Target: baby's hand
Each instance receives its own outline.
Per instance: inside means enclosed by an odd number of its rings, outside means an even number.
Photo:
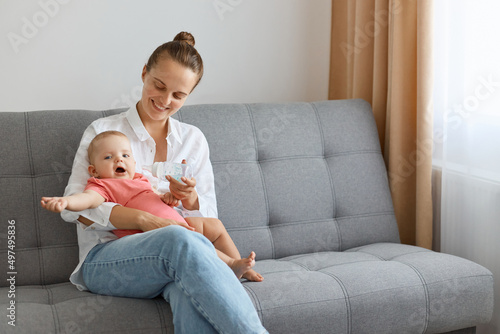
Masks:
[[[172,207],[176,207],[176,206],[180,205],[180,201],[170,192],[167,192],[161,196],[161,199],[168,205]]]
[[[68,205],[68,201],[66,198],[62,197],[42,197],[41,202],[41,206],[46,209],[53,212],[59,213],[63,211]]]

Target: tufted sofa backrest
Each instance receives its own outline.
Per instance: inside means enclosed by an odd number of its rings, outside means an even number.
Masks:
[[[74,157],[84,130],[93,120],[123,111],[123,110],[104,111],[68,110],[56,111],[6,112],[0,113],[0,234],[0,268],[8,268],[8,224],[14,222],[15,229],[15,259],[16,285],[34,285],[67,282],[71,273],[78,263],[78,248],[76,230],[76,225],[64,222],[58,215],[41,208],[40,203],[41,196],[54,195],[62,195],[70,175]],[[0,286],[6,286],[6,279],[0,279]],[[3,270],[1,275],[7,275],[7,271]]]
[[[313,103],[196,105],[183,108],[178,114],[178,120],[198,126],[208,139],[215,178],[219,215],[243,256],[254,249],[259,259],[278,258],[299,254],[326,251],[341,251],[354,247],[377,242],[400,242],[392,204],[384,161],[381,153],[377,131],[370,105],[360,99],[317,102]]]
[[[362,100],[341,100],[310,103],[193,105],[184,107],[175,116],[178,120],[198,126],[208,139],[215,177],[219,215],[243,256],[254,249],[259,259],[277,258],[304,253],[327,251],[341,251],[354,247],[377,242],[400,242],[376,128],[370,106]],[[15,225],[15,270],[18,274],[16,285],[67,283],[70,274],[78,262],[78,249],[75,226],[63,221],[59,216],[42,209],[39,204],[40,196],[48,194],[62,194],[69,177],[74,156],[84,129],[96,119],[125,111],[121,109],[98,112],[81,110],[0,113],[0,268],[8,268],[8,225]],[[1,279],[0,287],[7,284],[6,279]]]

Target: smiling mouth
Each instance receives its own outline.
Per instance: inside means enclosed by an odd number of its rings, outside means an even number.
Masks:
[[[124,173],[127,171],[123,168],[121,167],[117,167],[119,168],[116,168],[115,172],[118,173]]]
[[[150,101],[152,101],[154,106],[158,109],[162,111],[166,110],[167,109],[169,108],[167,107],[163,107],[159,105],[153,100]]]

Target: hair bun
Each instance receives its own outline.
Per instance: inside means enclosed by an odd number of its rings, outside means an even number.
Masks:
[[[195,43],[195,41],[194,37],[191,33],[182,31],[175,36],[174,41],[181,41],[185,42],[194,47]]]

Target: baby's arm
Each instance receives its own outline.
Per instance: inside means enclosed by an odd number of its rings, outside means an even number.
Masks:
[[[163,194],[156,189],[157,188],[152,187],[153,192],[159,196],[162,199],[164,203],[172,207],[177,206],[181,203],[180,202],[177,198],[174,197],[172,193],[168,192]]]
[[[168,205],[172,207],[176,207],[176,206],[180,205],[180,201],[170,192],[168,192],[160,196],[160,198]]]
[[[65,209],[77,212],[88,209],[96,208],[105,201],[104,197],[95,191],[91,190],[85,190],[84,192],[64,197],[42,197],[41,203],[42,207],[50,211],[58,213],[63,211]]]

